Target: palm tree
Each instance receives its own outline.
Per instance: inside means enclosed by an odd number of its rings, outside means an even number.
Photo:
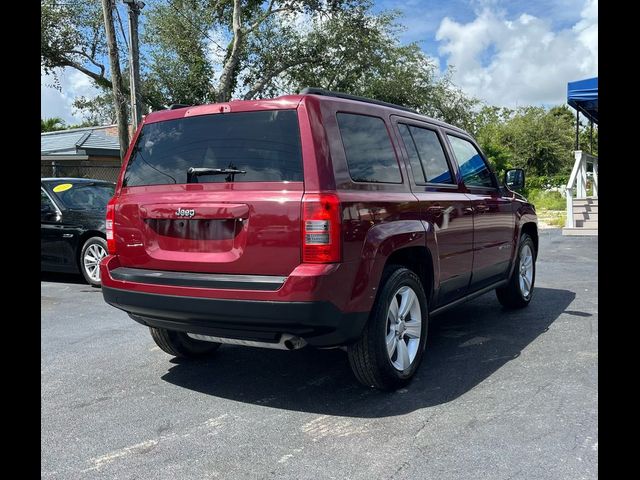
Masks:
[[[41,119],[41,132],[48,132],[61,130],[66,129],[65,122],[62,118],[56,117],[52,117],[54,118],[49,118]]]

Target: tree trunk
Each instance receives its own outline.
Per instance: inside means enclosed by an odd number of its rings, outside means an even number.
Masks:
[[[119,57],[115,33],[113,18],[113,11],[114,5],[113,0],[102,0],[103,11],[107,44],[108,48],[112,81],[112,88],[118,128],[118,134],[120,146],[120,151],[121,161],[123,160],[129,145],[129,138],[127,112],[127,101],[122,89],[122,77],[120,68]]]
[[[243,40],[243,33],[241,23],[241,0],[234,0],[233,15],[233,26],[232,24],[233,37],[231,51],[223,69],[220,79],[220,85],[217,96],[217,102],[225,102],[230,100],[233,92],[233,81],[239,64],[241,44]]]

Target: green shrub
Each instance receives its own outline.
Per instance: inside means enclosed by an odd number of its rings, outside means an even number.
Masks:
[[[569,178],[569,175],[560,174],[562,175],[546,176],[530,176],[526,177],[526,185],[528,189],[538,189],[542,190],[546,189],[566,186]]]
[[[537,209],[558,210],[564,210],[566,207],[566,201],[558,191],[546,191],[538,189],[528,189],[525,195],[529,202],[533,203]]]

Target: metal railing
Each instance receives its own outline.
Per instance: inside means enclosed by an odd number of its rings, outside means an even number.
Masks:
[[[86,161],[52,160],[41,160],[41,178],[46,177],[62,177],[85,178],[91,178],[101,180],[116,182],[120,172],[120,165],[98,163],[100,164],[90,164]]]
[[[598,157],[589,154],[583,151],[578,150],[574,151],[575,161],[569,180],[566,187],[566,194],[567,216],[565,226],[572,229],[574,226],[573,204],[574,194],[576,199],[585,199],[589,196],[595,198],[598,196]],[[587,171],[589,163],[592,165],[591,195],[587,194],[589,189]]]

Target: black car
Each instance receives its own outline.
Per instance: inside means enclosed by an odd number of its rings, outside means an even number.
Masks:
[[[81,272],[88,283],[94,286],[100,286],[99,262],[107,253],[105,221],[106,205],[114,193],[115,183],[100,180],[77,178],[41,178],[41,271],[70,272],[74,273]]]

